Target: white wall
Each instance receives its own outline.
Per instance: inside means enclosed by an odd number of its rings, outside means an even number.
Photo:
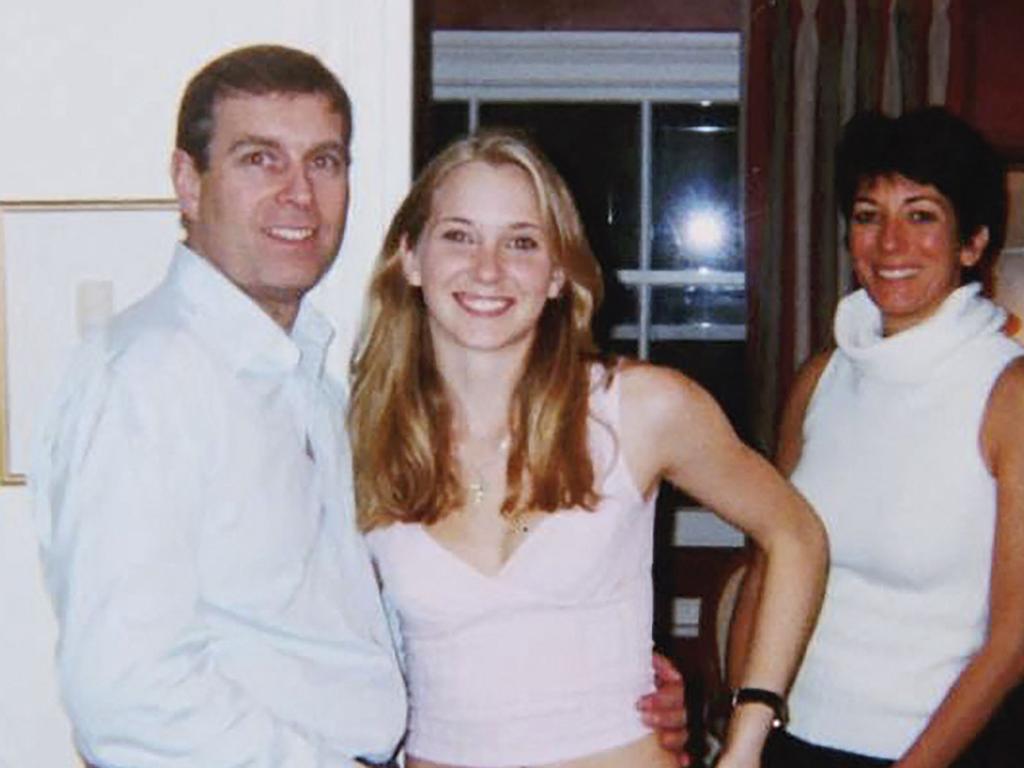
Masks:
[[[0,22],[0,200],[79,200],[171,197],[166,171],[178,98],[188,75],[213,56],[233,46],[259,42],[281,42],[314,51],[342,78],[355,104],[353,195],[349,229],[339,262],[317,294],[317,300],[339,327],[339,342],[332,357],[336,366],[344,360],[356,328],[369,267],[390,214],[407,187],[410,167],[412,0],[175,0],[95,0],[82,4],[58,0],[4,3]],[[76,764],[68,727],[57,703],[52,661],[55,627],[40,581],[26,489],[0,486],[0,768],[64,768]],[[47,328],[35,331],[45,343]]]

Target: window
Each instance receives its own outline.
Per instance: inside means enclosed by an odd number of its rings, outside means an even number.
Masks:
[[[675,366],[689,373],[714,393],[741,432],[747,422],[742,388],[746,310],[744,266],[740,234],[737,126],[738,121],[739,39],[734,33],[434,32],[433,100],[428,127],[431,154],[456,136],[489,124],[516,127],[530,133],[564,175],[576,198],[590,240],[607,276],[607,299],[597,322],[598,339],[615,351]]]
[[[426,125],[429,156],[456,137],[486,125],[516,127],[531,135],[562,173],[575,196],[590,241],[606,275],[606,300],[596,322],[597,339],[606,349],[682,369],[714,394],[741,434],[746,428],[745,365],[746,292],[742,243],[738,162],[739,35],[732,33],[433,32],[433,100]],[[731,528],[723,541],[739,543]]]

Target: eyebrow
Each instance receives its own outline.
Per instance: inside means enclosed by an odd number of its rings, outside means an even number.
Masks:
[[[436,218],[437,224],[446,223],[454,223],[463,224],[469,226],[473,226],[476,224],[471,220],[461,216],[445,216]],[[541,230],[544,228],[539,224],[534,223],[527,221],[516,221],[503,226],[513,229],[528,229]]]
[[[273,149],[282,150],[283,146],[279,140],[267,137],[251,134],[246,134],[235,141],[228,147],[228,153],[232,154],[241,149],[251,147],[264,147]],[[305,152],[304,155],[312,154],[326,149],[337,152],[342,155],[346,155],[345,146],[341,140],[328,140],[315,145]]]
[[[228,149],[229,155],[240,149],[252,146],[258,146],[279,149],[281,146],[280,142],[274,139],[257,135],[244,135],[233,142]]]
[[[938,196],[924,194],[920,195],[915,195],[907,198],[902,201],[903,204],[911,204],[921,202],[929,202],[935,204],[941,205],[941,200]],[[861,193],[854,198],[854,204],[861,203],[877,204],[877,200],[871,196]]]

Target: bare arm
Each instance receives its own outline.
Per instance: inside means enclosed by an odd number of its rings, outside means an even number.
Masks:
[[[823,528],[806,501],[762,458],[739,440],[714,400],[694,382],[671,370],[639,365],[623,371],[623,441],[627,462],[641,487],[651,490],[663,477],[702,502],[728,522],[744,530],[765,553],[766,568],[760,606],[753,622],[752,642],[743,677],[743,685],[784,693],[792,679],[817,612],[824,587],[827,549]],[[739,707],[731,723],[722,765],[757,765],[770,722],[771,711],[762,706]]]
[[[803,446],[803,423],[808,405],[819,380],[831,356],[831,352],[824,352],[811,357],[800,370],[787,399],[780,422],[775,464],[780,473],[787,477],[792,473],[799,461]],[[742,681],[758,603],[764,577],[765,561],[763,553],[756,545],[751,544],[751,560],[737,602],[730,629],[728,644],[726,678],[730,687],[738,687]]]
[[[949,765],[981,730],[1009,691],[1019,682],[1024,674],[1024,442],[1020,428],[1024,421],[1024,357],[1010,365],[999,378],[988,403],[982,429],[982,449],[989,467],[997,482],[997,516],[990,588],[990,616],[987,640],[958,678],[920,736],[897,764],[901,768],[938,768]]]

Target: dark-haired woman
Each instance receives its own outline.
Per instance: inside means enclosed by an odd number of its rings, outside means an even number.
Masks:
[[[892,120],[875,114],[858,115],[846,126],[837,155],[837,187],[852,260],[861,288],[841,301],[835,319],[835,349],[812,358],[798,375],[781,423],[777,463],[816,508],[830,534],[831,570],[823,610],[790,695],[790,728],[771,741],[766,764],[778,768],[888,766],[927,768],[986,765],[968,746],[1024,671],[1024,351],[1004,333],[1006,314],[981,294],[981,286],[970,279],[1003,242],[1006,210],[1003,165],[991,147],[970,127],[940,108],[928,108]],[[762,561],[756,556],[740,599],[732,641],[732,669],[742,670],[744,629],[758,589]]]

